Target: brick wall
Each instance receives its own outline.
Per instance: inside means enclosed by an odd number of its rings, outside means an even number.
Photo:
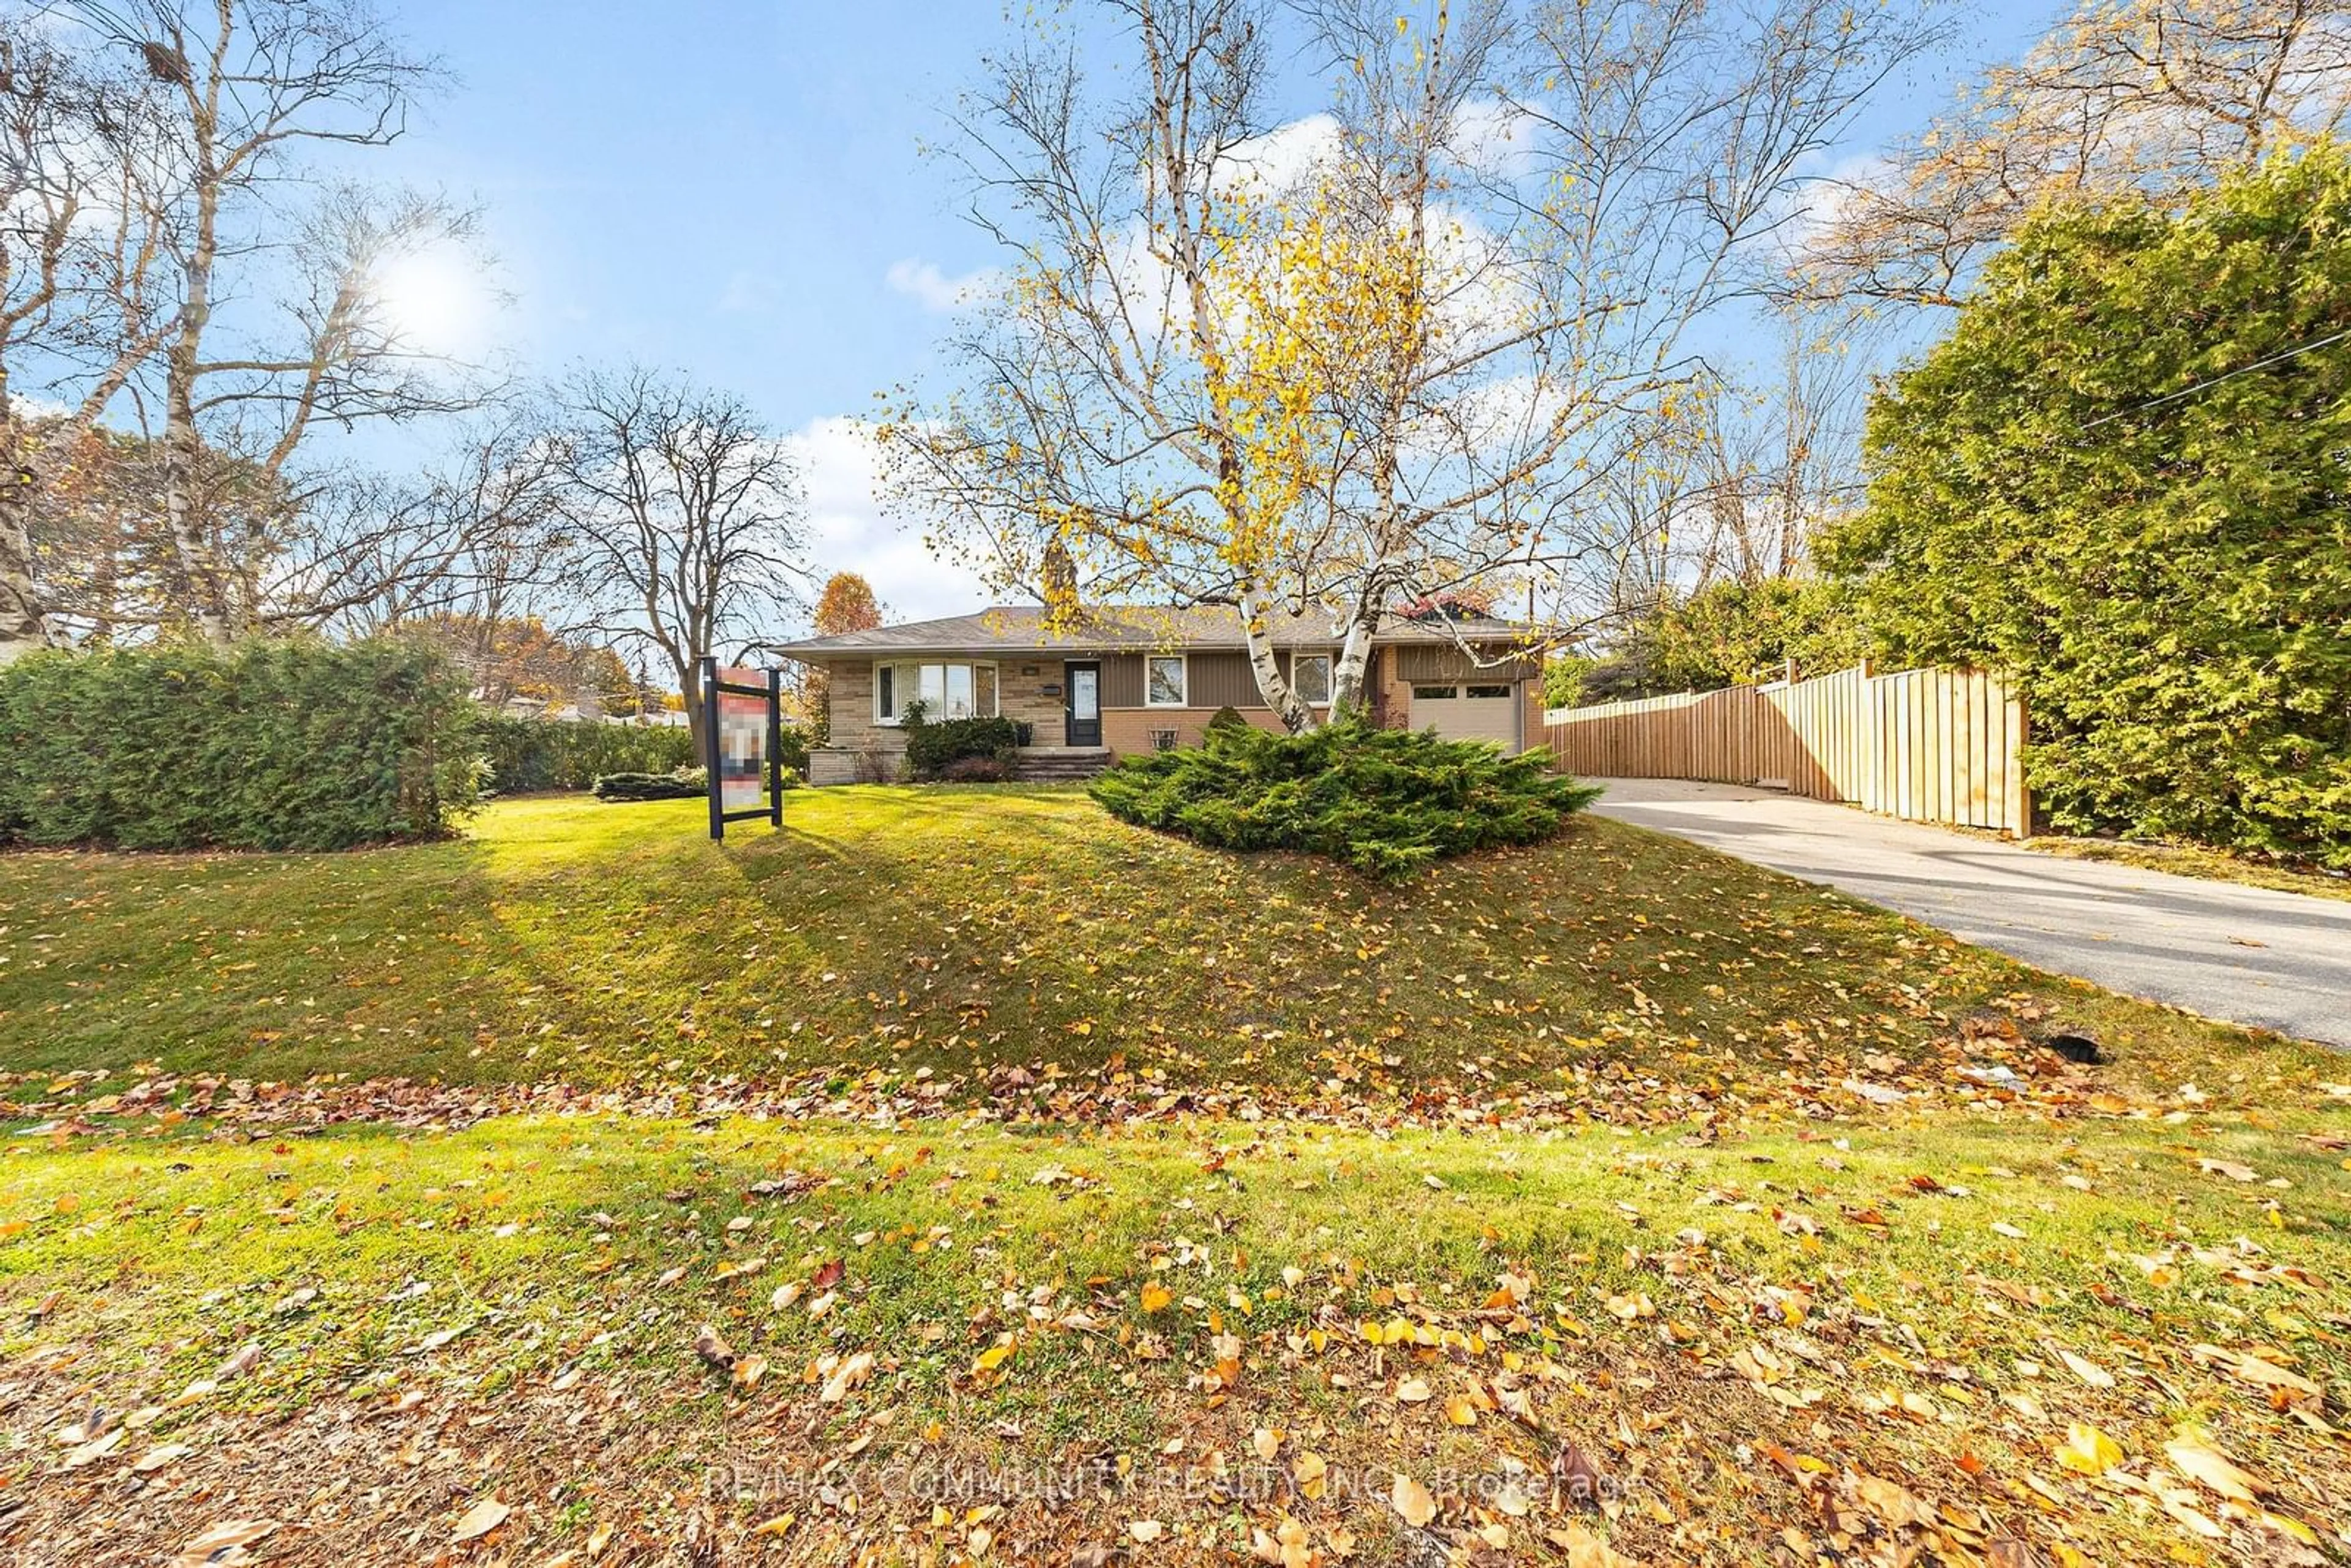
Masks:
[[[1176,729],[1179,745],[1197,745],[1217,707],[1193,707],[1178,708],[1134,708],[1105,709],[1102,714],[1103,744],[1120,757],[1151,751],[1151,731],[1162,729]],[[1252,726],[1269,731],[1278,731],[1282,727],[1270,709],[1259,706],[1235,709]]]

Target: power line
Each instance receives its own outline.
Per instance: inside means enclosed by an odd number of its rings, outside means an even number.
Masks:
[[[2325,338],[2287,350],[2239,368],[2137,405],[2089,421],[2077,428],[2082,433],[2133,413],[2141,413],[2193,394],[2241,376],[2351,338],[2351,328]]]

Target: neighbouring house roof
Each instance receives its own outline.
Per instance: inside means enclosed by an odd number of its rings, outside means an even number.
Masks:
[[[832,655],[865,653],[1220,649],[1238,649],[1245,643],[1238,611],[1225,607],[1092,607],[1082,612],[1079,623],[1062,632],[1047,631],[1040,606],[1000,606],[964,615],[898,624],[768,646],[770,652],[803,662]],[[1376,643],[1489,643],[1518,639],[1533,630],[1524,624],[1493,618],[1456,616],[1449,624],[1389,616],[1374,636]],[[1342,640],[1332,615],[1322,612],[1273,616],[1270,637],[1276,647],[1329,647]]]

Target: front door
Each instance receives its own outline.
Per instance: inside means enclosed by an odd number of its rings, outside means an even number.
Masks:
[[[1065,744],[1071,747],[1099,747],[1102,743],[1100,707],[1101,664],[1097,662],[1066,664],[1065,668]]]

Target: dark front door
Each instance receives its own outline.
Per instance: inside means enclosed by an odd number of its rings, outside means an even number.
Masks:
[[[1099,747],[1102,743],[1100,699],[1101,664],[1097,662],[1069,663],[1065,666],[1065,744],[1071,747]]]

